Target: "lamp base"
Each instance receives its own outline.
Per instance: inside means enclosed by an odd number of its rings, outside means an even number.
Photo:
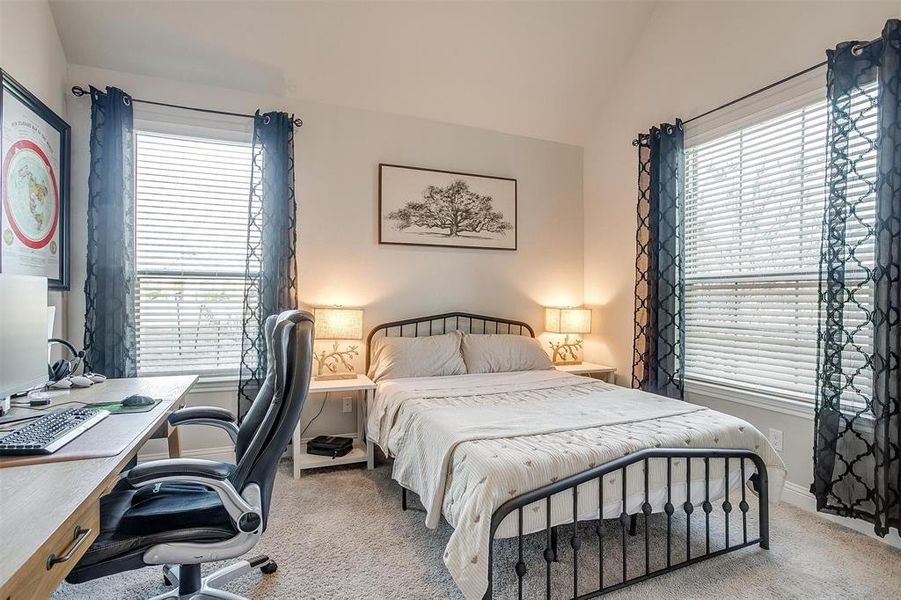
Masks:
[[[320,381],[339,380],[346,380],[355,379],[359,376],[355,373],[332,373],[328,374],[318,375],[314,376],[314,380]]]
[[[581,365],[583,361],[581,360],[565,360],[561,361],[555,361],[553,364],[556,366],[568,366]]]

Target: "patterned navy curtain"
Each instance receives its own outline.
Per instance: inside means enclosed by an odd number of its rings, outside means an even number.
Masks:
[[[633,144],[639,147],[639,184],[633,363],[633,387],[654,393],[682,399],[683,395],[684,363],[684,233],[684,138],[682,122],[677,119],[675,124],[664,124],[640,135]]]
[[[901,208],[901,20],[888,21],[880,39],[872,43],[847,41],[828,53],[827,91],[830,110],[828,133],[828,191],[821,260],[819,353],[814,452],[814,481],[811,487],[820,511],[870,521],[880,537],[901,525],[901,392]]]
[[[136,357],[134,255],[134,160],[133,115],[131,98],[120,89],[107,87],[105,93],[91,86],[91,115],[89,191],[87,218],[87,260],[85,290],[85,323],[84,342],[87,368],[110,377],[132,377],[137,374]]]
[[[287,113],[273,112],[260,115],[258,110],[254,119],[252,169],[252,185],[250,194],[247,260],[246,266],[241,369],[238,396],[238,412],[241,419],[246,414],[266,374],[267,360],[263,325],[268,316],[297,307],[296,295],[295,228],[297,211],[294,188],[294,121]]]

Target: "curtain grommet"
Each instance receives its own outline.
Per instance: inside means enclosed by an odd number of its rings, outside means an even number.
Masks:
[[[851,54],[856,57],[858,57],[862,55],[864,50],[864,44],[855,44],[851,49]]]

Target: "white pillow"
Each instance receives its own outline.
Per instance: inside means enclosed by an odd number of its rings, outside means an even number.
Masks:
[[[424,337],[384,337],[377,339],[374,343],[368,375],[374,382],[384,378],[397,378],[460,375],[467,372],[460,349],[461,335],[457,330],[449,333]]]
[[[462,346],[463,359],[468,373],[489,373],[553,369],[553,364],[537,339],[520,335],[500,334],[473,334],[463,333]]]

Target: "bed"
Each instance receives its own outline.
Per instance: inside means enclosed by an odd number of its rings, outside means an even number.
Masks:
[[[394,460],[392,477],[401,485],[405,510],[407,489],[417,493],[426,511],[425,526],[435,529],[443,516],[454,529],[442,558],[466,599],[494,597],[497,574],[514,577],[513,594],[522,599],[525,584],[540,578],[546,599],[552,597],[552,570],[558,566],[558,528],[567,523],[614,520],[622,533],[612,540],[608,528],[596,527],[598,563],[589,577],[579,553],[585,533],[573,527],[569,543],[572,597],[593,597],[717,555],[754,545],[768,548],[768,500],[780,493],[786,468],[762,434],[745,421],[703,407],[545,368],[505,372],[502,359],[492,372],[471,373],[445,366],[446,375],[381,377],[367,419],[367,436]],[[520,321],[462,313],[448,313],[379,325],[370,332],[367,347],[367,370],[380,337],[438,338],[452,332],[464,332],[470,342],[513,336],[535,337],[532,328]],[[544,573],[528,573],[523,538],[532,534],[543,538]],[[649,520],[655,512],[666,516],[665,548],[656,548],[649,534]],[[497,540],[517,537],[513,565],[495,565]],[[603,560],[604,543],[620,543],[622,567],[613,578]],[[725,538],[711,545],[710,518],[715,515],[725,522]],[[700,520],[707,541],[699,552],[691,544]],[[644,559],[636,566],[627,556],[643,544]],[[643,522],[643,539],[635,535],[640,518]]]

